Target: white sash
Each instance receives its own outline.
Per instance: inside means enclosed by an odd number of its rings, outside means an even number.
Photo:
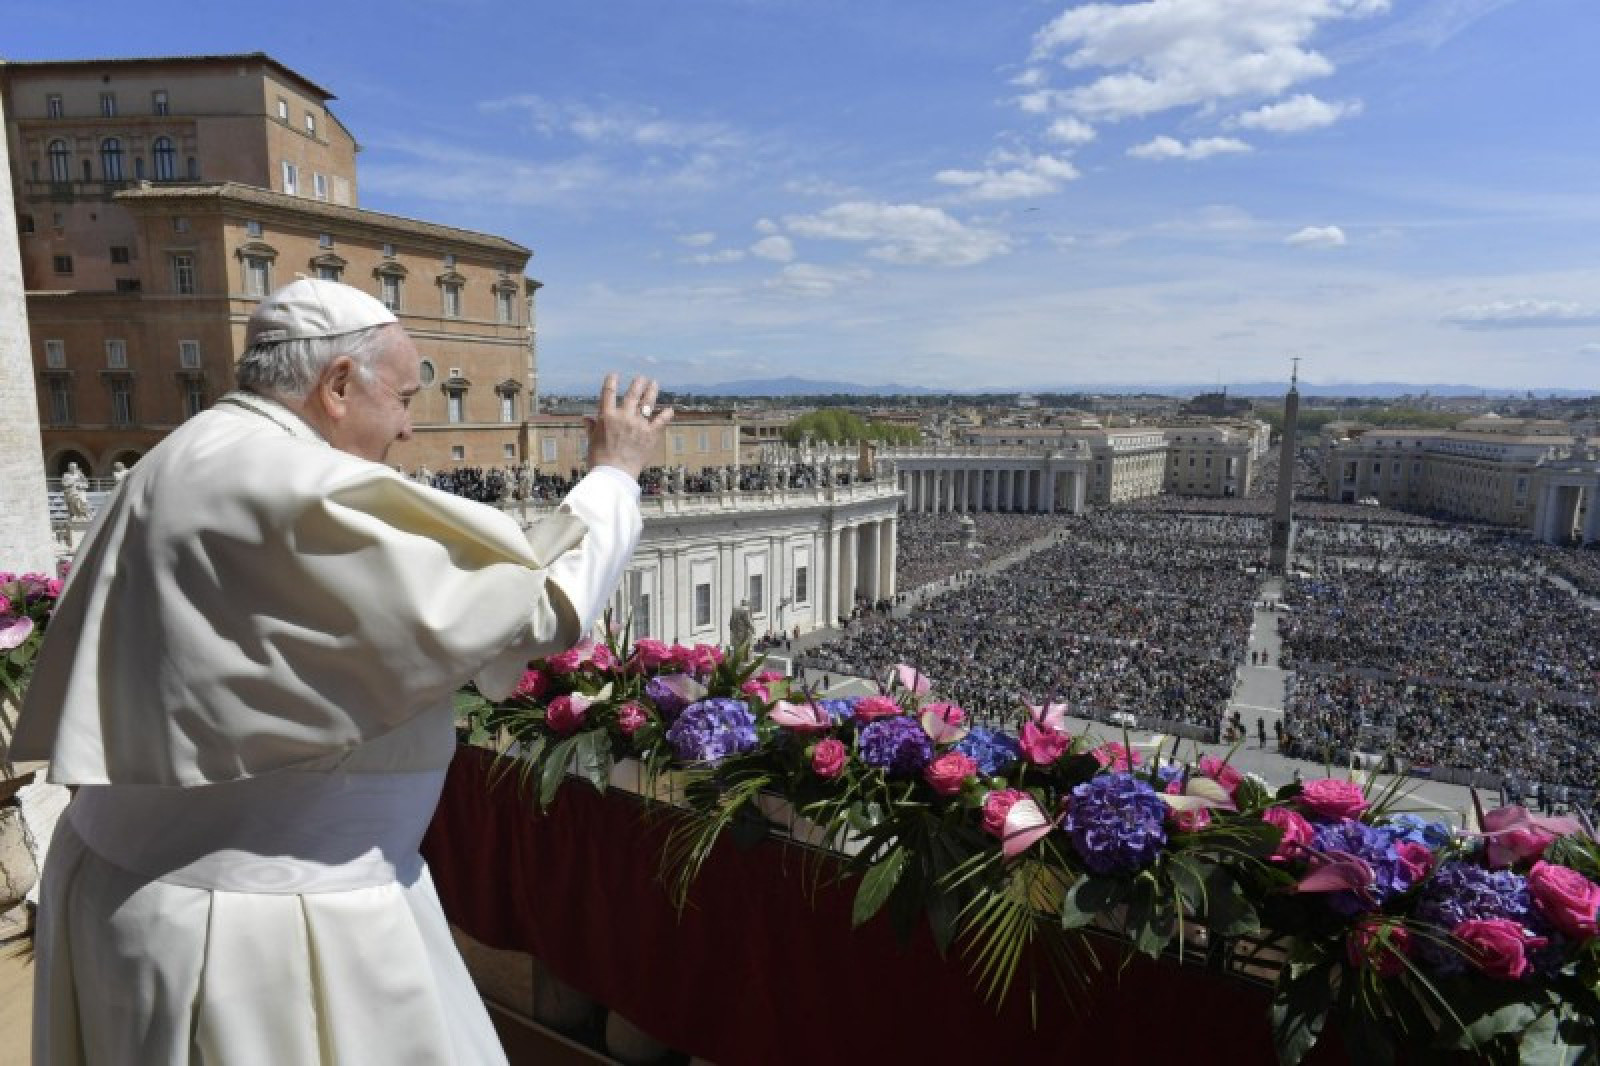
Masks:
[[[445,770],[390,774],[333,774],[281,772],[206,786],[101,785],[80,787],[66,814],[88,848],[115,865],[149,879],[214,891],[279,894],[325,893],[411,882],[422,871],[419,847],[443,788]]]

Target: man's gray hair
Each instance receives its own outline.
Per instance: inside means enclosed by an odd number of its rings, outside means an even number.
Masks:
[[[383,347],[382,335],[393,323],[386,323],[338,336],[258,342],[245,351],[236,365],[236,383],[240,388],[266,395],[297,399],[305,398],[330,363],[339,356],[351,356],[362,373],[370,373],[372,361]]]

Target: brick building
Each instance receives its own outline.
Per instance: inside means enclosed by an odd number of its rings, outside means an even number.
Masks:
[[[299,276],[330,278],[363,288],[392,307],[419,347],[424,390],[414,403],[416,436],[390,453],[399,466],[499,465],[532,457],[527,419],[537,405],[534,299],[539,283],[523,275],[531,251],[505,238],[362,209],[357,206],[356,141],[327,107],[333,94],[262,53],[223,56],[5,63],[0,72],[47,470],[54,476],[70,461],[101,477],[118,461],[130,464],[175,427],[229,389],[246,319],[262,294]]]

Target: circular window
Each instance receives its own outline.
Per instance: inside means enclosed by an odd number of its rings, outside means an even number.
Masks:
[[[420,381],[423,386],[428,386],[434,383],[436,376],[436,368],[430,360],[424,359],[420,361],[419,373]]]

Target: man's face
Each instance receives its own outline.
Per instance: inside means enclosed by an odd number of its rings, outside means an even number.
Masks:
[[[352,366],[341,391],[342,404],[327,435],[330,443],[336,448],[375,462],[383,462],[394,441],[410,439],[412,431],[409,403],[421,386],[418,376],[419,359],[417,349],[402,328],[390,327],[382,332],[382,346],[364,373]]]

